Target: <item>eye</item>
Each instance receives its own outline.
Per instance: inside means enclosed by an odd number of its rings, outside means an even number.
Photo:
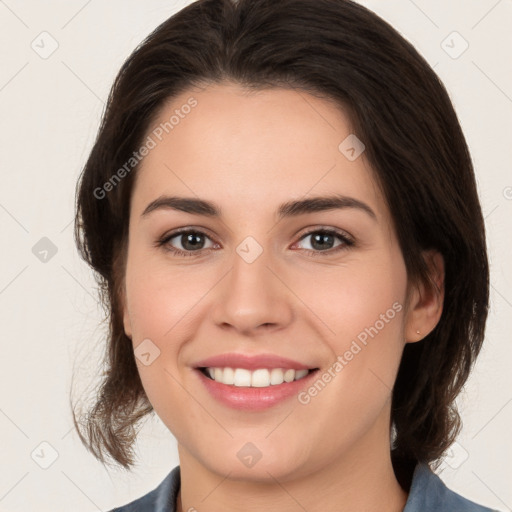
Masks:
[[[204,238],[210,239],[204,232],[190,229],[183,229],[185,230],[176,231],[163,237],[157,241],[156,245],[176,254],[180,256],[193,256],[201,252],[206,249],[210,249],[213,247],[204,247]],[[183,248],[175,248],[171,242],[175,239],[177,240],[173,244],[179,244]]]
[[[200,254],[204,251],[219,247],[219,245],[212,242],[209,247],[205,247],[204,239],[211,240],[207,234],[200,230],[188,228],[176,231],[165,235],[154,244],[178,256],[195,256]],[[310,231],[302,236],[295,246],[309,237],[311,237],[310,245],[313,249],[302,249],[308,254],[317,256],[323,253],[332,254],[347,249],[355,244],[354,240],[346,233],[331,229],[322,228]],[[333,245],[337,238],[340,243],[337,245]],[[182,248],[174,246],[178,243]]]
[[[306,253],[316,256],[322,253],[332,254],[345,249],[354,245],[353,239],[347,234],[331,229],[317,229],[313,231],[310,231],[301,237],[298,243],[310,237],[311,239],[310,246],[314,249],[304,249]],[[333,245],[337,238],[341,242],[337,245]]]

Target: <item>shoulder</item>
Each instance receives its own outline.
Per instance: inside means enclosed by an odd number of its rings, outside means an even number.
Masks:
[[[180,466],[176,466],[157,487],[143,496],[125,505],[113,509],[108,512],[175,512],[176,501],[180,486]]]
[[[430,468],[427,464],[420,463],[415,468],[408,499],[403,512],[451,512],[455,511],[460,512],[499,512],[474,502],[449,489],[441,479]]]

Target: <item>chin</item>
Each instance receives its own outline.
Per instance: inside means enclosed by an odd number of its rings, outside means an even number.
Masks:
[[[264,451],[256,451],[255,447],[242,445],[242,449],[237,448],[231,452],[222,451],[222,452],[213,456],[211,450],[207,455],[209,459],[203,459],[202,465],[210,471],[218,474],[225,478],[228,474],[230,480],[247,481],[265,483],[275,483],[275,479],[282,481],[286,481],[298,477],[304,470],[307,465],[306,461],[296,461],[292,455],[282,451],[273,450],[273,453],[265,455]],[[227,457],[227,453],[233,453],[231,457]],[[214,456],[216,460],[211,460]]]

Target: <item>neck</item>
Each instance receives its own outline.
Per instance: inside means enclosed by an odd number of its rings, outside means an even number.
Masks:
[[[221,510],[228,512],[254,512],[267,509],[288,512],[327,510],[335,510],[339,512],[352,512],[356,510],[379,510],[379,512],[402,512],[406,504],[408,493],[402,489],[394,473],[390,455],[390,445],[381,442],[376,444],[374,440],[365,446],[354,447],[343,455],[316,468],[308,468],[302,471],[300,477],[275,478],[270,470],[257,480],[237,479],[212,471],[204,466],[181,445],[179,445],[181,486],[177,501],[177,512],[191,511],[214,512]]]

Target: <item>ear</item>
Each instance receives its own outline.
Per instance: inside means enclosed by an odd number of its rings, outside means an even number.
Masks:
[[[428,267],[432,283],[419,282],[411,290],[408,305],[405,328],[405,338],[406,342],[410,343],[419,341],[426,337],[436,326],[440,320],[443,309],[445,276],[444,261],[442,255],[437,251],[432,250],[423,252],[423,256]]]
[[[120,304],[123,316],[123,321],[124,331],[126,335],[129,339],[132,339],[132,330],[130,314],[129,315],[128,309],[126,305],[126,295],[125,288],[123,285],[120,295]]]
[[[115,288],[114,292],[120,309],[120,313],[123,318],[123,326],[126,336],[130,339],[132,339],[132,331],[131,318],[127,306],[126,279],[126,269],[127,249],[128,239],[126,237],[116,244],[113,250],[114,257],[113,268],[113,276],[112,276]]]
[[[127,337],[131,340],[132,338],[132,332],[130,318],[126,308],[124,310],[123,318],[124,330]]]

